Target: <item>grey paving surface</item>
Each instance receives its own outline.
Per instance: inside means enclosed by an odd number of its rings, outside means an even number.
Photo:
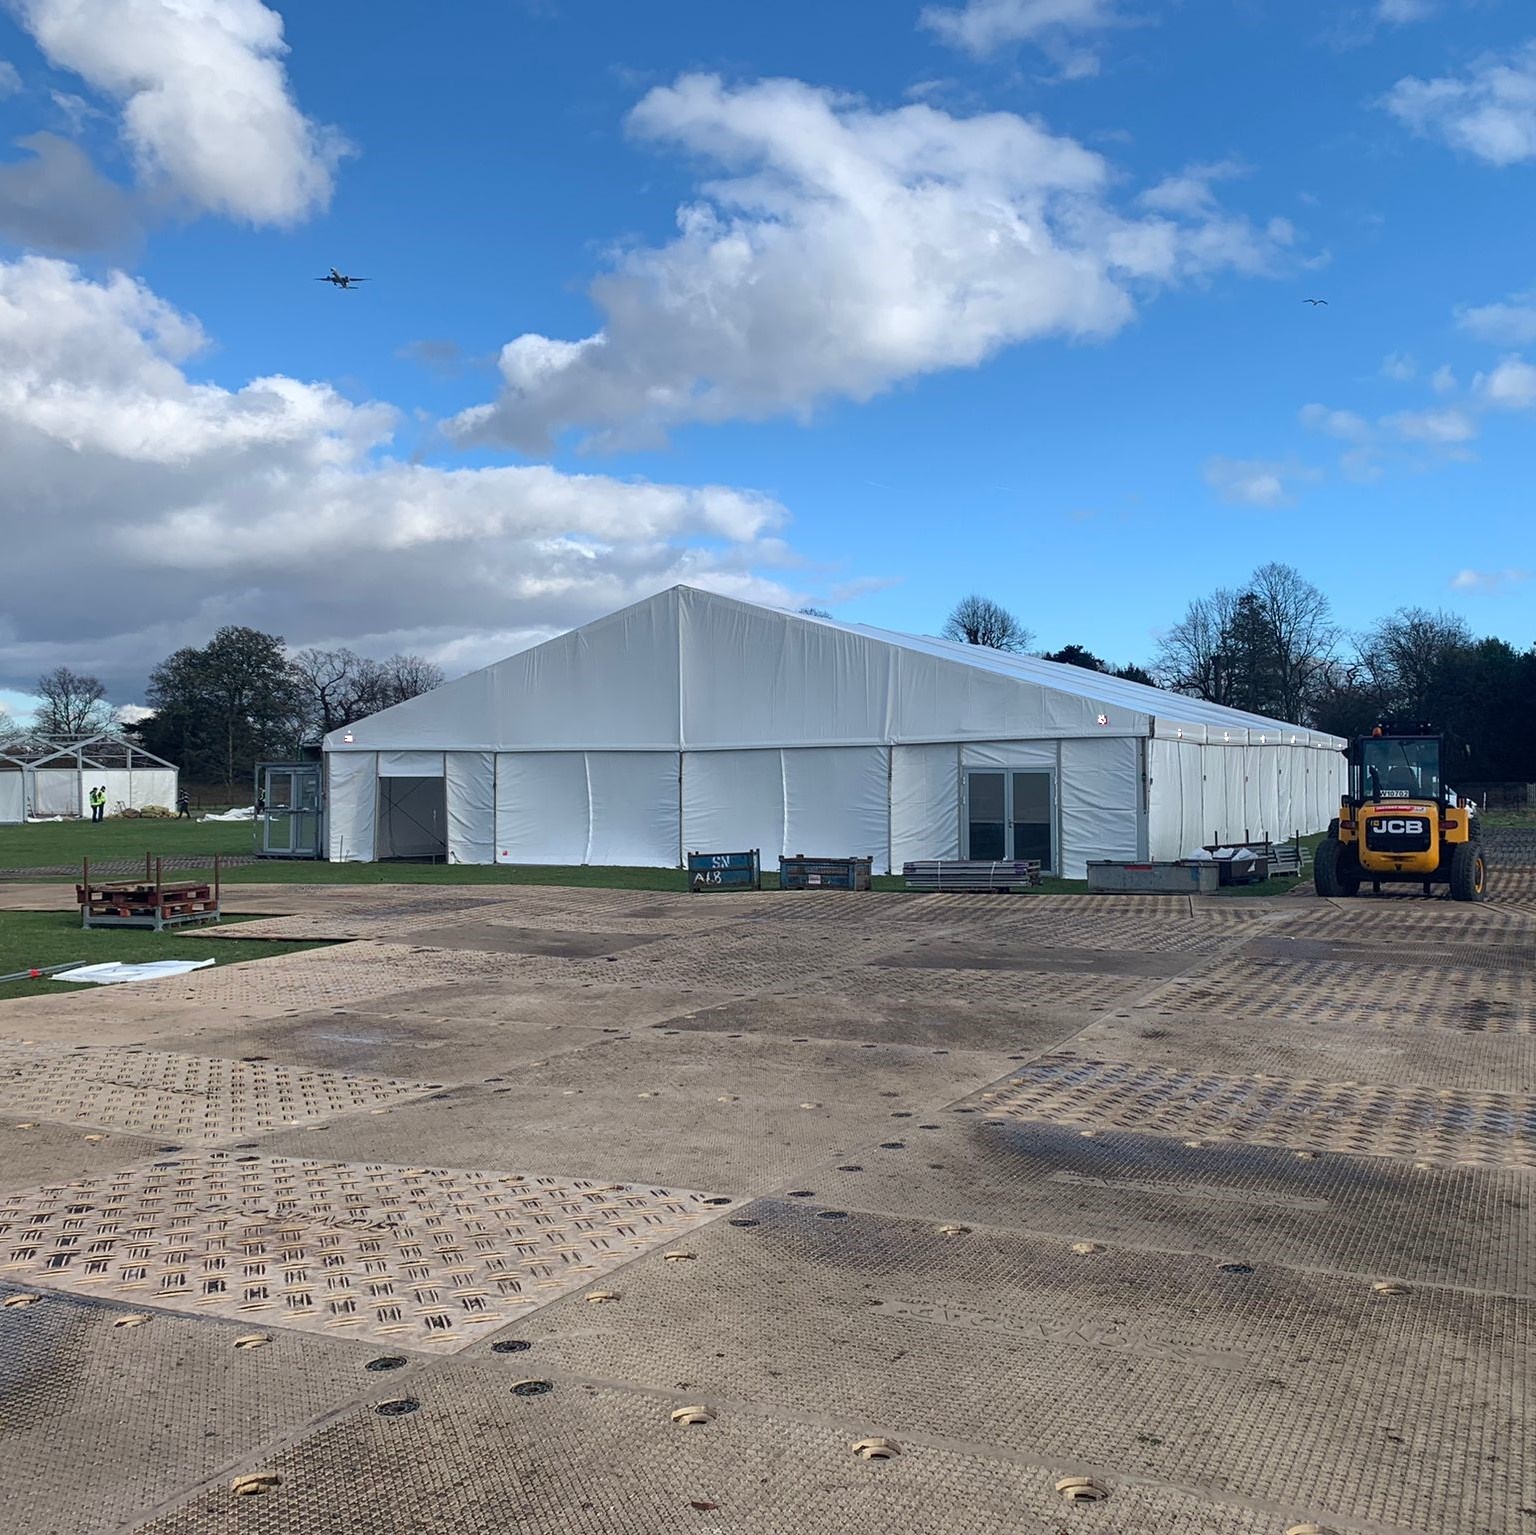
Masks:
[[[0,1004],[0,1301],[0,1394],[0,1528],[74,1535],[371,1535],[383,1531],[894,1535],[1278,1535],[1313,1524],[1343,1535],[1498,1535],[1536,1529],[1536,1474],[1526,1425],[1536,1254],[1536,871],[1505,846],[1498,900],[1481,909],[1396,896],[1373,900],[774,895],[709,898],[557,888],[244,888],[265,935],[352,941],[155,986]]]

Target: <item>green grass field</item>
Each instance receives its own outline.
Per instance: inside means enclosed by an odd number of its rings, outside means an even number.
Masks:
[[[69,864],[78,865],[83,857],[105,859],[142,858],[146,850],[163,855],[249,854],[252,850],[252,830],[249,823],[224,823],[166,819],[108,819],[96,824],[86,820],[0,826],[0,870]]]
[[[228,884],[568,886],[674,892],[687,891],[687,875],[680,869],[589,866],[531,866],[331,862],[272,859],[228,870],[222,876]],[[253,850],[250,824],[136,819],[0,827],[0,871],[68,865],[70,872],[48,877],[65,884],[84,855],[97,859],[141,859],[146,851],[165,857],[247,855]],[[1286,894],[1298,881],[1273,878],[1259,885],[1223,889],[1222,894],[1253,897]],[[1041,894],[1087,893],[1086,880],[1046,879],[1038,889]],[[892,892],[905,890],[901,877],[876,876],[874,889]],[[777,889],[777,875],[765,871],[764,888]],[[1321,836],[1302,839],[1314,849]]]
[[[0,912],[0,975],[63,963],[135,963],[171,959],[213,960],[219,965],[292,953],[319,945],[254,940],[237,942],[212,941],[192,936],[188,929],[164,933],[124,928],[81,930],[79,914],[73,909],[61,912]],[[42,979],[0,984],[0,1000],[91,987]],[[251,918],[225,918],[224,926]]]

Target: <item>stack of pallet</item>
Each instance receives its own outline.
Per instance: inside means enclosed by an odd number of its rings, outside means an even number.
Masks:
[[[920,860],[904,863],[903,872],[908,890],[929,892],[968,891],[1009,893],[1039,885],[1043,879],[1039,860],[988,861],[982,860]]]
[[[201,878],[187,878],[165,882],[159,860],[154,861],[152,881],[149,876],[149,861],[147,857],[145,879],[91,880],[88,859],[83,866],[82,880],[76,887],[76,899],[81,911],[83,928],[121,926],[160,930],[193,922],[216,921],[220,918],[220,889],[217,857],[212,884]]]

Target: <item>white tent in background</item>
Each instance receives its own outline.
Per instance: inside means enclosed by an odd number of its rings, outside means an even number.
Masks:
[[[766,863],[782,854],[873,855],[877,873],[917,858],[1040,858],[1049,871],[1080,878],[1089,859],[1179,858],[1206,842],[1321,831],[1335,812],[1344,771],[1340,739],[1067,665],[791,613],[680,586],[372,716],[326,738],[329,857],[340,861],[433,856],[466,863],[677,866],[688,850],[762,849]]]
[[[78,737],[27,735],[0,742],[0,824],[22,822],[28,818],[79,817],[89,816],[89,793],[96,786],[107,789],[107,815],[151,805],[173,807],[178,793],[178,768],[122,735],[106,732]]]

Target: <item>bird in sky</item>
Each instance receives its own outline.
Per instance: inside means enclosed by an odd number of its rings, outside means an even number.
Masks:
[[[1307,298],[1302,301],[1313,306],[1327,306],[1328,302],[1326,299],[1311,298]]]

